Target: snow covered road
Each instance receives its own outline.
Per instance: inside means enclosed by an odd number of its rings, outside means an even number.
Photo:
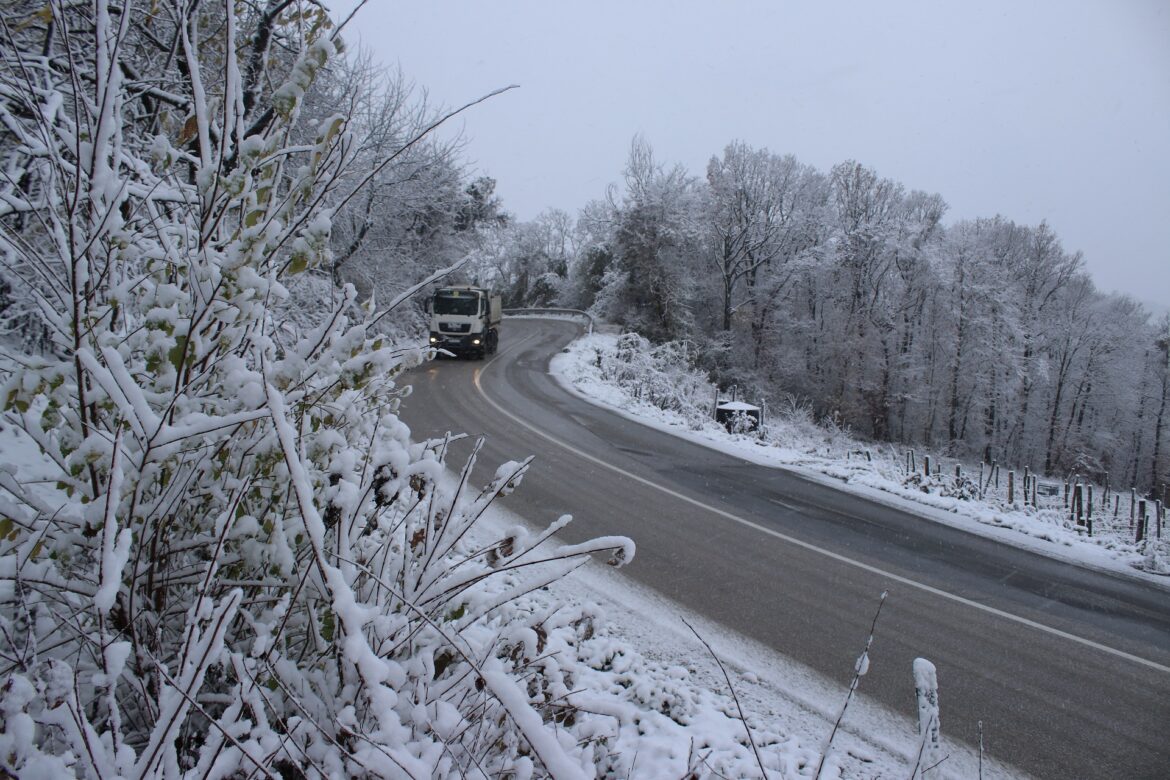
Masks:
[[[417,438],[455,431],[489,434],[483,458],[489,464],[535,453],[538,461],[508,505],[522,515],[542,521],[570,512],[577,519],[564,534],[567,542],[601,534],[627,534],[638,542],[638,555],[626,575],[719,624],[773,648],[846,686],[881,591],[889,591],[861,692],[895,710],[910,713],[914,705],[911,665],[915,657],[927,657],[938,667],[944,735],[975,743],[980,720],[989,754],[1040,777],[1163,777],[1170,766],[1170,601],[1165,590],[1126,578],[1082,569],[947,527],[788,472],[755,465],[631,422],[572,396],[547,375],[547,363],[578,332],[571,322],[515,320],[504,323],[499,356],[488,362],[437,361],[412,372],[417,393],[405,402],[403,415]]]

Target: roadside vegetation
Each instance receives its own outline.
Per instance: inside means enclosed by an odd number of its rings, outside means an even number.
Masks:
[[[353,84],[337,27],[318,6],[162,3],[138,8],[98,1],[90,5],[23,3],[2,23],[0,241],[2,261],[4,459],[0,469],[0,772],[10,777],[398,777],[531,775],[582,776],[596,743],[554,727],[574,712],[566,702],[576,667],[554,656],[587,629],[587,616],[525,608],[524,594],[564,575],[596,552],[618,565],[634,557],[630,541],[615,537],[562,548],[543,533],[469,537],[487,506],[519,485],[528,463],[504,463],[486,480],[463,463],[458,484],[444,488],[445,442],[414,443],[395,414],[402,371],[423,357],[378,332],[399,301],[336,279],[357,254],[332,252],[334,220],[354,217],[346,204],[370,204],[371,190],[402,209],[423,208],[432,222],[403,232],[440,248],[458,244],[477,220],[454,171],[440,182],[431,178],[453,164],[424,140],[436,117],[407,112],[386,139],[375,144],[361,99],[370,81]],[[423,265],[395,282],[407,293],[435,269]],[[412,250],[401,262],[422,254],[441,264],[456,252]],[[333,113],[329,89],[340,90],[351,113]],[[411,202],[419,178],[429,182],[424,202]],[[395,192],[393,175],[412,180]]]
[[[724,425],[714,421],[714,400],[728,401],[702,371],[687,363],[688,344],[675,342],[654,345],[636,334],[596,333],[578,340],[554,360],[554,370],[575,391],[622,413],[764,464],[790,468],[832,479],[846,488],[880,492],[917,506],[925,516],[947,521],[1061,558],[1158,575],[1170,575],[1170,524],[1164,507],[1132,490],[1116,491],[1073,474],[1051,481],[996,465],[942,457],[938,452],[911,450],[859,438],[836,417],[819,417],[811,403],[789,394],[759,408],[762,424],[742,413]]]

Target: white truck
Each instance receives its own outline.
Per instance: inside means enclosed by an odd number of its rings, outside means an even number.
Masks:
[[[498,345],[498,329],[501,319],[502,311],[500,295],[488,289],[466,285],[440,287],[426,304],[429,317],[429,342],[430,346],[475,359],[482,359],[485,355],[494,353]]]

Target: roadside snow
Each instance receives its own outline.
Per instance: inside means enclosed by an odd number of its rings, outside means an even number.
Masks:
[[[808,778],[814,774],[821,749],[844,702],[848,689],[759,643],[736,634],[633,582],[611,568],[595,562],[531,595],[532,609],[591,613],[595,633],[574,649],[584,669],[569,700],[574,706],[599,716],[589,733],[604,736],[614,763],[596,767],[598,776],[641,778],[683,777],[694,768],[700,777],[759,777],[758,768],[719,665],[684,624],[691,623],[727,669],[770,776],[774,778]],[[920,740],[914,707],[915,669],[905,669],[908,708],[904,713],[894,712],[866,698],[863,682],[834,741],[821,778],[866,779],[908,777],[916,761]],[[980,760],[973,750],[946,738],[945,728],[940,736],[947,759],[931,776],[937,779],[976,777]],[[480,533],[495,537],[526,521],[495,504],[485,516]],[[1018,778],[1022,775],[984,755],[982,778]],[[865,626],[858,626],[858,643],[864,640]],[[945,700],[946,680],[939,686]],[[883,662],[878,652],[871,662]]]
[[[1006,501],[1006,471],[998,489],[989,489],[982,499],[963,492],[947,472],[928,480],[905,473],[904,456],[887,445],[871,445],[853,440],[844,432],[815,426],[802,414],[786,416],[769,409],[766,441],[752,434],[731,434],[712,420],[696,420],[696,415],[659,407],[603,376],[601,364],[618,352],[619,335],[596,333],[578,339],[551,361],[550,370],[566,389],[578,396],[634,421],[760,465],[791,470],[810,478],[929,519],[1065,561],[1136,577],[1170,590],[1170,530],[1163,528],[1163,538],[1133,543],[1126,495],[1119,514],[1097,512],[1093,537],[1070,520],[1059,496],[1048,505],[1041,499],[1039,508]],[[1156,533],[1151,519],[1150,537]]]

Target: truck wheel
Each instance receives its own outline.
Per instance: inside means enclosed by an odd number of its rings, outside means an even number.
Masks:
[[[496,354],[498,347],[498,333],[493,330],[488,337],[487,344],[487,350],[489,354]]]

